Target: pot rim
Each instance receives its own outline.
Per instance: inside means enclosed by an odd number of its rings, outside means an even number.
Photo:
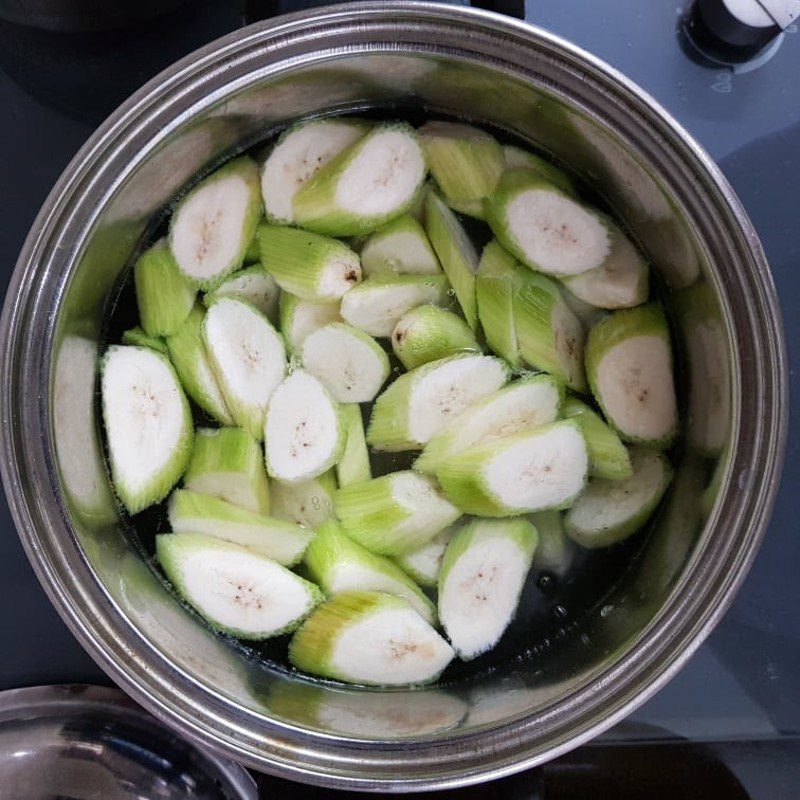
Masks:
[[[332,787],[365,790],[403,791],[454,788],[515,773],[560,755],[605,730],[647,700],[675,674],[713,629],[744,579],[763,536],[778,486],[787,433],[788,391],[786,354],[776,294],[761,245],[744,209],[722,173],[696,141],[652,98],[613,68],[563,39],[529,24],[471,8],[405,0],[387,6],[380,2],[352,3],[294,13],[245,28],[214,41],[161,72],[114,112],[77,153],[57,182],[31,228],[13,274],[0,320],[0,371],[7,389],[0,399],[0,419],[4,432],[0,465],[9,505],[24,547],[42,585],[64,621],[98,664],[142,706],[183,734],[249,766],[280,776]],[[251,82],[281,65],[280,49],[317,33],[312,52],[319,56],[329,25],[396,25],[399,20],[440,29],[462,26],[473,36],[464,49],[467,58],[486,59],[476,48],[478,35],[526,48],[545,50],[602,83],[605,91],[636,105],[633,111],[662,136],[686,170],[703,177],[708,204],[715,204],[738,235],[744,262],[742,279],[750,280],[762,315],[751,309],[749,322],[764,338],[765,356],[755,369],[768,369],[766,391],[770,418],[753,421],[750,452],[742,452],[738,432],[725,487],[730,490],[735,475],[740,502],[714,511],[691,560],[656,616],[617,660],[591,676],[566,699],[561,698],[530,717],[441,741],[376,745],[368,754],[364,744],[297,730],[274,720],[262,723],[261,737],[252,735],[222,707],[228,701],[166,661],[127,621],[92,573],[69,526],[63,504],[32,489],[45,478],[53,489],[58,483],[51,456],[48,393],[40,390],[29,405],[15,404],[29,386],[47,387],[54,334],[52,319],[47,330],[33,334],[31,321],[46,272],[74,262],[74,252],[66,251],[55,265],[51,245],[65,233],[69,202],[86,202],[94,191],[110,195],[116,185],[96,173],[124,156],[125,130],[158,115],[166,102],[195,102],[169,121],[188,118],[201,103],[209,104],[204,83],[223,59],[247,61],[249,51],[270,43],[277,51],[270,62],[241,80]],[[737,546],[713,543],[728,559],[724,571],[719,564],[699,563],[715,528],[729,527],[731,518],[741,530]],[[526,740],[555,725],[556,712],[569,719],[573,727],[557,727],[551,740],[526,747]],[[413,767],[412,759],[430,771],[415,776],[402,773],[400,762]],[[321,761],[301,760],[316,742]],[[740,421],[740,398],[734,393],[734,424]],[[491,734],[492,754],[478,752]],[[46,357],[33,366],[30,353],[44,352]],[[522,67],[509,61],[504,68],[522,74]],[[86,219],[68,223],[89,228],[91,212]],[[376,51],[365,44],[352,53]],[[63,545],[66,536],[72,541],[69,553]],[[29,450],[19,446],[20,441],[33,442]],[[63,552],[51,546],[61,538]],[[758,465],[746,460],[755,453]]]

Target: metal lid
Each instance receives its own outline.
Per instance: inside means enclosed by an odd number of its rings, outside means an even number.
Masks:
[[[242,766],[214,755],[177,736],[136,705],[120,690],[88,685],[55,685],[0,692],[0,785],[3,796],[31,800],[51,800],[55,798],[121,800],[131,799],[170,800],[190,797],[194,800],[256,800],[258,795],[254,781]]]

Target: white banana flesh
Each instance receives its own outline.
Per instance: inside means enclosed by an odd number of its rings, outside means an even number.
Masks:
[[[288,376],[276,389],[269,402],[264,432],[267,470],[271,477],[289,483],[303,482],[320,475],[332,467],[340,455],[343,444],[343,432],[338,405],[321,383],[310,373],[298,369]]]

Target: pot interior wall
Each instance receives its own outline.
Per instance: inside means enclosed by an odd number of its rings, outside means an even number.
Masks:
[[[64,295],[53,352],[51,414],[62,495],[75,534],[96,577],[142,639],[176,669],[194,676],[200,688],[255,720],[269,717],[303,729],[339,736],[385,740],[433,737],[495,725],[539,711],[587,683],[622,655],[653,620],[680,579],[714,503],[714,467],[728,445],[731,411],[729,334],[704,267],[708,249],[686,219],[666,183],[643,165],[643,156],[612,127],[601,127],[532,80],[525,83],[491,68],[458,59],[399,53],[336,56],[223,92],[153,140],[99,212]],[[96,390],[97,357],[104,347],[107,318],[139,247],[163,220],[171,202],[195,180],[233,154],[254,146],[300,118],[343,110],[384,114],[437,113],[487,124],[511,140],[534,145],[568,167],[617,214],[648,254],[674,325],[684,435],[674,453],[677,477],[651,528],[623,546],[587,557],[579,552],[564,576],[535,573],[519,620],[499,651],[502,657],[460,667],[443,686],[395,692],[349,688],[301,679],[248,648],[230,645],[208,631],[168,590],[155,567],[143,559],[134,528],[119,513],[107,480]]]

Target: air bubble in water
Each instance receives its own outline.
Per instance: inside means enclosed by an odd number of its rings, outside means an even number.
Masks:
[[[548,573],[542,573],[537,582],[539,589],[545,594],[551,594],[555,592],[556,586],[556,581],[554,576]]]
[[[554,606],[552,610],[553,615],[556,619],[561,620],[566,619],[568,615],[568,612],[564,605],[559,604]]]
[[[608,616],[614,609],[614,605],[606,605],[601,608],[600,612],[600,616],[604,618]]]

